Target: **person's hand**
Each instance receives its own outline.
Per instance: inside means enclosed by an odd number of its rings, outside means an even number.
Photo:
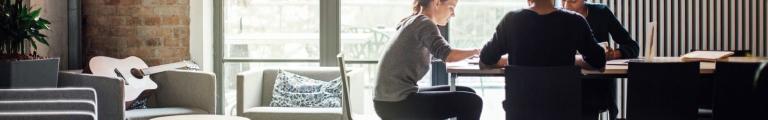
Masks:
[[[608,49],[610,50],[606,51],[606,59],[609,60],[617,59],[621,58],[622,55],[620,51],[615,49]]]

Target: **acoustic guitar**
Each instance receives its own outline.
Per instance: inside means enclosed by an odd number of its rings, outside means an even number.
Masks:
[[[189,61],[185,61],[174,63],[150,67],[140,58],[133,56],[122,59],[118,59],[104,56],[98,56],[90,59],[89,65],[92,73],[97,76],[114,77],[119,78],[124,81],[125,97],[123,102],[129,102],[137,99],[144,91],[149,90],[157,89],[157,84],[147,76],[165,71],[179,69],[179,68],[198,69],[200,68],[194,63]]]

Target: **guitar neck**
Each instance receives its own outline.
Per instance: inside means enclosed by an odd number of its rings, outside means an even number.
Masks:
[[[189,65],[188,63],[184,62],[176,62],[178,63],[173,63],[161,65],[149,67],[150,68],[140,69],[143,71],[144,75],[150,75],[166,71],[173,70],[180,68],[188,67]]]

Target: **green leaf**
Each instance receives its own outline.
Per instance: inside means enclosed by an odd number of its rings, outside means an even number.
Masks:
[[[31,17],[35,17],[35,18],[39,16],[40,14],[40,12],[42,8],[39,8],[33,11],[28,15]]]
[[[37,48],[37,46],[33,40],[32,42],[30,42],[33,49],[36,50]],[[30,40],[32,40],[31,38]]]

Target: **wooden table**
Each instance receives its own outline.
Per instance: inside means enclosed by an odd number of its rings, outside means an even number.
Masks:
[[[163,117],[153,118],[150,120],[250,120],[247,118],[235,116],[214,115],[176,115],[174,116],[167,116]]]
[[[448,66],[447,69],[448,73],[451,74],[451,79],[455,79],[455,77],[466,76],[504,76],[504,69],[485,69],[481,70],[478,65],[472,64],[468,64],[465,66]],[[621,65],[617,65],[607,64],[604,71],[588,70],[582,70],[582,72],[586,77],[591,78],[626,78],[627,74],[628,66],[627,64]],[[721,60],[719,61],[738,62],[760,62],[768,59],[764,58],[750,57],[733,57]],[[715,69],[715,62],[701,62],[701,66],[700,73],[705,76],[713,74]],[[658,57],[649,62],[684,62],[677,57]]]
[[[485,69],[481,70],[478,65],[474,64],[467,64],[462,66],[447,66],[447,70],[450,75],[448,83],[449,83],[451,91],[455,91],[455,84],[456,78],[461,77],[473,76],[478,77],[495,77],[504,76],[504,69]],[[582,70],[582,72],[586,78],[600,78],[607,79],[626,78],[627,76],[628,65],[626,64],[618,65],[620,64],[608,64],[604,71],[586,70]],[[715,62],[701,62],[700,69],[700,74],[704,77],[710,77],[714,74],[715,68]],[[768,60],[768,59],[764,58],[750,57],[731,57],[727,59],[720,60],[718,61],[737,62],[759,62]],[[652,60],[647,62],[683,62],[680,58],[676,57],[657,57]],[[624,116],[624,102],[620,103],[621,116]],[[621,93],[621,99],[625,95],[623,91]],[[621,86],[624,91],[624,86]],[[624,101],[624,99],[620,100]]]

